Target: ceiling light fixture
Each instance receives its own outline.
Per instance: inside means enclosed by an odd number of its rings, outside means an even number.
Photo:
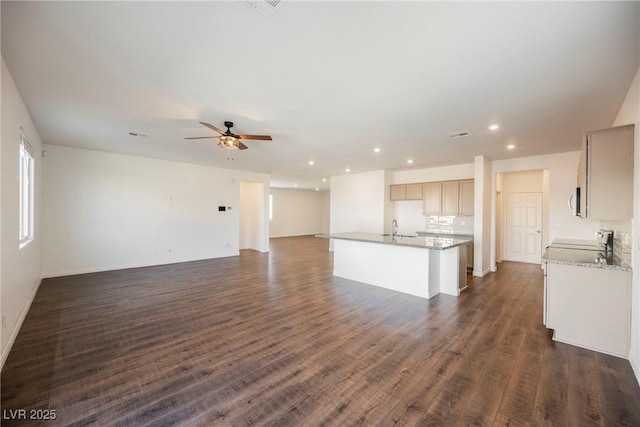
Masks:
[[[328,179],[324,178],[323,177],[322,182],[326,182],[327,180]]]
[[[489,129],[492,130],[496,130],[500,127],[499,126],[498,124],[493,124],[489,126]]]
[[[350,172],[350,168],[346,168],[345,171],[345,172],[349,173],[347,172]]]
[[[314,165],[314,161],[312,160],[311,160],[307,163],[310,165]]]
[[[413,160],[411,159],[410,159],[406,162],[409,164],[413,164]]]
[[[379,148],[374,148],[374,150],[372,150],[376,153],[378,153],[382,150]]]
[[[319,188],[317,187],[316,186],[315,191],[319,191]]]
[[[222,135],[224,136],[220,136],[218,145],[225,148],[230,149],[238,149],[237,141],[238,141],[235,137],[226,135]]]
[[[515,145],[514,144],[510,144],[509,146],[508,144],[506,148],[510,150],[514,149],[515,147]]]
[[[298,186],[298,184],[294,184],[294,187],[297,188]]]

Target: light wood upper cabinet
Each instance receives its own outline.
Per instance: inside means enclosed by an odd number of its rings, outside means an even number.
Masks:
[[[474,180],[465,180],[459,182],[459,214],[462,215],[470,216],[474,215]]]
[[[441,215],[459,215],[459,181],[447,181],[442,183],[442,204]]]
[[[581,155],[578,176],[578,184],[580,188],[580,216],[594,220],[607,220],[611,221],[628,220],[633,217],[633,187],[634,125],[627,125],[599,131],[590,132],[586,135]]]
[[[426,183],[422,184],[423,198],[423,211],[424,215],[441,215],[442,197],[442,182],[433,182],[431,183]]]
[[[390,201],[407,200],[423,200],[423,211],[424,215],[463,215],[472,216],[474,213],[474,179],[467,180],[406,184],[396,184],[390,186]]]
[[[390,201],[406,200],[406,185],[402,184],[404,185],[391,185],[390,188]]]
[[[421,183],[418,183],[414,184],[407,184],[406,187],[406,200],[422,200],[423,198],[422,185]]]

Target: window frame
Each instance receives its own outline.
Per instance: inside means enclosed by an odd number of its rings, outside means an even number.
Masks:
[[[35,158],[33,149],[22,131],[20,133],[19,156],[18,155],[19,165],[18,171],[19,175],[19,195],[19,228],[18,232],[19,242],[19,248],[21,249],[30,243],[34,237],[34,193],[35,187],[34,183],[35,171]]]

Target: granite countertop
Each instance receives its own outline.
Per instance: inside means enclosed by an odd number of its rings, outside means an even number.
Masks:
[[[426,236],[414,236],[398,235],[394,237],[388,234],[382,234],[359,232],[350,232],[346,233],[338,233],[322,237],[328,237],[333,239],[348,240],[372,243],[420,248],[441,250],[450,248],[469,243],[473,240],[462,238],[449,238]]]
[[[447,229],[440,229],[436,230],[420,230],[415,233],[421,236],[453,236],[466,238],[473,239],[474,235],[473,232],[460,232],[455,230]]]
[[[605,252],[599,251],[575,249],[548,247],[542,257],[543,262],[570,265],[626,271],[632,271],[631,267],[622,262],[620,258],[614,255],[605,256]]]

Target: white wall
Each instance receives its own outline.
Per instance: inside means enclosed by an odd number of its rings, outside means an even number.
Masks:
[[[634,148],[634,191],[632,233],[632,261],[633,265],[632,298],[631,350],[630,351],[629,358],[639,383],[640,381],[640,258],[639,248],[640,244],[640,68],[639,68],[613,125],[617,126],[635,123],[634,135],[635,139]]]
[[[385,171],[380,170],[371,172],[333,176],[330,181],[330,233],[337,233],[355,231],[382,233],[384,229],[385,195]]]
[[[322,191],[323,199],[323,216],[322,233],[326,235],[330,234],[330,205],[331,207],[330,198],[330,191]]]
[[[55,276],[238,255],[239,251],[239,181],[261,182],[268,187],[268,175],[80,149],[50,145],[45,145],[48,156],[44,158],[44,190],[43,207],[46,213],[43,219],[43,276]],[[265,230],[261,249],[268,248],[268,233]],[[218,206],[232,207],[225,212],[218,212]],[[268,227],[265,219],[264,230]]]
[[[319,234],[323,232],[323,226],[325,219],[325,207],[326,199],[325,192],[306,190],[287,189],[279,188],[271,188],[270,191],[273,197],[273,218],[270,222],[270,238]]]
[[[239,191],[240,191],[239,220],[239,249],[249,249],[261,251],[263,249],[262,244],[264,238],[263,234],[267,231],[263,228],[265,212],[265,187],[264,183],[254,182],[240,182]]]
[[[441,167],[392,172],[391,180],[391,184],[400,184],[467,179],[474,179],[474,163]],[[403,234],[411,234],[417,231],[425,229],[425,218],[423,212],[423,203],[420,199],[419,201],[400,201],[392,202],[393,216],[399,223],[398,231]],[[385,226],[389,221],[385,221]]]
[[[8,353],[34,297],[41,279],[41,250],[43,229],[41,224],[42,174],[41,140],[4,60],[2,60],[1,77],[1,153],[1,210],[0,289],[0,304],[2,317],[5,321],[0,335],[2,353],[0,367],[4,365]],[[20,250],[18,237],[19,219],[19,147],[21,126],[25,135],[34,149],[35,175],[35,211],[34,240]]]

